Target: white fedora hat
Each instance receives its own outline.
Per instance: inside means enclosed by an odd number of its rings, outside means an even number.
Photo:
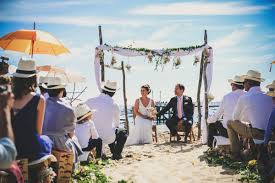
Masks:
[[[37,74],[36,65],[34,60],[28,60],[21,58],[18,64],[18,66],[15,73],[11,74],[15,77],[22,78],[28,78],[33,76]]]
[[[51,77],[47,78],[47,84],[46,86],[43,82],[42,86],[43,88],[48,89],[62,89],[66,87],[66,83],[63,81],[62,80],[60,77]]]
[[[261,78],[261,73],[259,71],[253,70],[249,70],[246,75],[244,75],[241,77],[245,80],[254,80],[252,81],[262,82],[266,80],[263,78]]]
[[[113,81],[109,81],[108,79],[107,83],[106,81],[102,88],[102,90],[110,92],[116,92],[117,88],[117,82]]]
[[[82,121],[80,120],[84,119],[88,116],[93,114],[96,110],[91,110],[85,103],[82,103],[78,104],[75,108],[75,114],[77,118],[77,121]]]
[[[233,79],[229,79],[228,82],[232,84],[241,85],[243,85],[244,79],[240,76],[236,75],[236,77],[235,75]]]
[[[272,80],[274,81],[270,84],[266,86],[266,88],[271,89],[275,89],[275,80]]]

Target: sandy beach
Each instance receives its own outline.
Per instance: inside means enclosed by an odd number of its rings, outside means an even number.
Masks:
[[[223,169],[221,166],[217,167],[209,167],[201,158],[208,147],[197,141],[190,144],[183,144],[182,142],[176,143],[177,142],[169,143],[169,136],[168,132],[162,132],[158,134],[159,140],[158,144],[137,145],[125,147],[123,155],[124,155],[124,159],[117,161],[113,161],[110,165],[106,166],[103,170],[107,175],[112,178],[112,182],[116,182],[123,179],[129,182],[140,183],[168,182],[171,183],[194,182],[238,182],[238,175],[234,175],[232,171]]]

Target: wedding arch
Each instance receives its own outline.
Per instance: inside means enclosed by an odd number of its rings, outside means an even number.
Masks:
[[[208,96],[210,88],[212,82],[213,64],[213,51],[212,47],[207,44],[207,30],[204,31],[204,44],[195,46],[175,48],[156,49],[138,48],[126,47],[112,46],[107,44],[103,44],[101,26],[99,26],[99,33],[100,45],[95,48],[95,57],[94,61],[95,77],[98,89],[101,93],[101,81],[104,82],[104,67],[106,66],[104,63],[104,51],[111,52],[122,56],[131,57],[147,57],[149,62],[156,62],[156,64],[165,64],[171,61],[171,58],[174,57],[173,64],[176,68],[181,62],[180,57],[201,53],[201,58],[196,58],[196,62],[200,63],[200,71],[199,76],[197,96],[198,118],[198,124],[199,132],[198,137],[202,136],[202,142],[205,143],[207,142],[207,127],[206,123],[208,116]],[[126,128],[128,129],[127,102],[125,86],[125,78],[124,79],[124,90],[125,120]],[[204,84],[204,93],[202,105],[202,110],[201,107],[200,95],[201,91],[202,79]],[[122,61],[122,67],[116,69],[121,69],[123,72],[123,76],[125,77],[124,66]]]

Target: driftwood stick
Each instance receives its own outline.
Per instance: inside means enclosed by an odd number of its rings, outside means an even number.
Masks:
[[[127,129],[127,133],[129,134],[129,128],[128,113],[127,104],[126,89],[126,83],[125,72],[124,63],[122,60],[121,64],[123,79],[123,91],[124,103],[125,117],[125,121],[124,128]]]
[[[101,59],[100,57],[101,72],[101,81],[104,82],[105,81],[105,77],[104,64],[104,54],[103,52]],[[102,32],[101,25],[98,26],[99,34],[99,40],[101,46],[103,43]]]

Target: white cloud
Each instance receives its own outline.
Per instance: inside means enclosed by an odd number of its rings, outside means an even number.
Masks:
[[[234,31],[227,35],[223,37],[218,39],[211,44],[216,49],[224,49],[228,47],[231,47],[238,44],[250,34],[251,30],[246,28],[244,29],[239,29]]]
[[[234,15],[253,14],[258,13],[262,11],[270,8],[270,6],[252,5],[247,4],[239,2],[222,2],[224,3],[217,2],[213,3],[207,2],[197,2],[193,1],[195,2],[190,2],[172,3],[148,5],[138,8],[132,9],[128,12],[132,14],[151,15]]]

